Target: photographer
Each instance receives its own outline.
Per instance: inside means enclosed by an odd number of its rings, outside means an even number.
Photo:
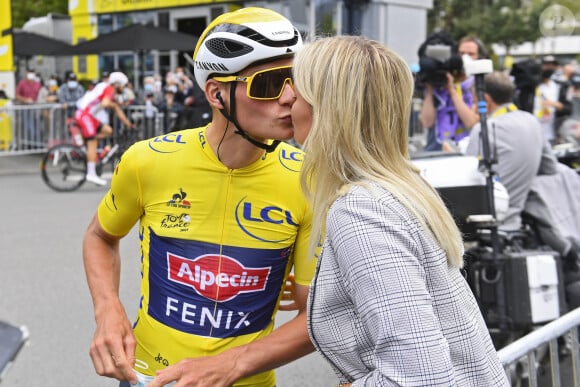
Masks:
[[[571,105],[571,114],[562,124],[560,131],[564,141],[580,144],[580,72],[570,75],[570,84],[569,93]]]
[[[468,136],[470,128],[478,122],[473,78],[464,76],[463,67],[463,61],[462,56],[467,60],[480,58],[484,46],[476,38],[468,36],[462,39],[457,50],[451,38],[444,32],[433,33],[419,48],[420,67],[419,81],[424,83],[425,92],[420,117],[421,124],[425,128],[429,128],[425,151],[450,150],[454,149],[458,141]]]

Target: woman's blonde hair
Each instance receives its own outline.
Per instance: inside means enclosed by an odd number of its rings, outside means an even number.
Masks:
[[[301,185],[313,207],[313,224],[310,253],[315,252],[324,228],[326,213],[333,201],[352,184],[362,184],[366,181],[377,182],[389,191],[419,219],[425,229],[432,234],[446,253],[449,264],[460,268],[463,263],[463,251],[461,234],[452,217],[437,192],[420,176],[419,171],[410,161],[408,150],[408,128],[414,83],[409,67],[401,57],[378,42],[359,36],[339,36],[327,38],[321,38],[306,45],[296,56],[294,62],[294,78],[297,91],[312,107],[312,127],[304,145],[306,155],[301,175]]]

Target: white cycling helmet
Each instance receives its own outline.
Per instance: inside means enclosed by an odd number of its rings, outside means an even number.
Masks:
[[[212,21],[199,38],[193,57],[195,65],[194,72],[196,80],[201,89],[205,90],[205,83],[210,76],[216,74],[227,75],[236,74],[250,65],[257,62],[292,56],[302,47],[302,38],[300,34],[293,26],[290,21],[278,13],[269,9],[257,7],[247,7],[239,10],[223,14]]]
[[[128,83],[128,79],[126,75],[124,73],[120,72],[113,72],[111,73],[110,73],[107,82],[112,85],[113,84],[118,83],[123,86],[124,86]]]

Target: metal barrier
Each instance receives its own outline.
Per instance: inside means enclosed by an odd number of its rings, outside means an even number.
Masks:
[[[56,144],[70,141],[70,134],[68,128],[67,113],[66,104],[32,104],[28,105],[14,104],[8,104],[0,107],[0,156],[23,154],[45,153],[49,147]],[[163,113],[152,107],[138,105],[125,107],[124,110],[130,120],[136,123],[137,127],[140,131],[139,140],[163,134],[165,121]],[[114,114],[111,122],[114,129],[122,125]],[[115,131],[110,141],[115,141]]]
[[[513,367],[520,363],[528,367],[528,386],[533,387],[538,387],[538,356],[546,356],[546,345],[549,349],[552,386],[561,387],[560,358],[560,352],[558,346],[558,338],[563,337],[570,353],[573,379],[575,387],[580,387],[580,361],[578,339],[578,326],[580,326],[580,307],[572,311],[517,340],[498,351],[499,358],[511,383]]]

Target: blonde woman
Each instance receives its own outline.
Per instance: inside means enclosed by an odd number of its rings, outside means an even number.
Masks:
[[[292,108],[296,140],[304,144],[306,155],[301,177],[303,188],[311,200],[314,213],[312,236],[326,234],[316,274],[311,286],[308,304],[308,327],[313,344],[332,366],[343,385],[362,386],[508,386],[508,382],[475,299],[459,270],[463,264],[461,235],[440,197],[409,160],[407,134],[413,85],[412,76],[406,63],[396,54],[379,43],[362,37],[345,36],[320,39],[306,46],[294,59],[294,80],[297,99]],[[310,248],[314,252],[319,241],[313,237]]]

